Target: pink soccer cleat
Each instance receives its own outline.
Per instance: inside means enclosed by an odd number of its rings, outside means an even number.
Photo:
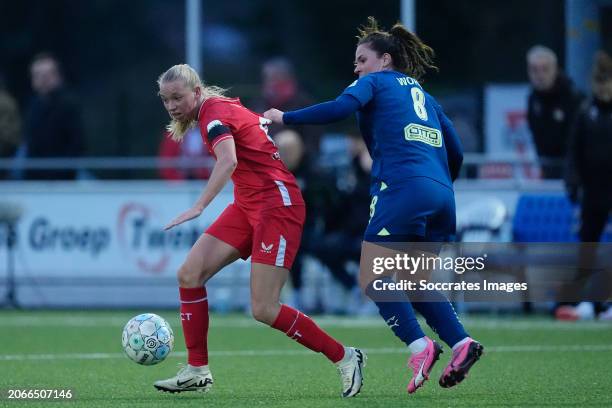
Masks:
[[[450,362],[443,372],[439,382],[440,386],[447,388],[452,387],[464,380],[473,364],[477,362],[482,354],[484,349],[482,345],[470,338],[470,339],[454,351]]]
[[[408,393],[413,393],[422,386],[424,382],[428,379],[432,368],[442,352],[442,347],[434,341],[425,336],[428,343],[427,347],[420,353],[412,355],[409,360],[408,365],[413,371],[413,375],[407,387]]]

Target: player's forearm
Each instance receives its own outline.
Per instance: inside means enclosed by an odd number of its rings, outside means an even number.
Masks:
[[[237,165],[236,161],[228,160],[217,161],[214,167],[204,190],[194,206],[202,210],[206,208],[227,183],[231,177]]]
[[[346,118],[356,111],[360,108],[360,104],[354,97],[347,95],[342,95],[335,100],[313,105],[309,107],[294,111],[285,112],[283,116],[283,122],[288,125],[307,124],[323,124],[335,122]]]

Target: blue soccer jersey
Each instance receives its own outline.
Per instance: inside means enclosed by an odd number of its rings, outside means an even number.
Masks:
[[[426,93],[417,81],[410,77],[395,71],[381,71],[369,74],[357,80],[345,89],[343,95],[349,95],[358,100],[361,106],[357,113],[360,130],[373,159],[372,178],[373,188],[381,183],[390,184],[400,183],[411,177],[420,176],[428,177],[452,188],[452,182],[447,155],[444,130],[456,139],[452,126],[433,97]],[[451,141],[454,145],[458,139]]]
[[[415,235],[431,241],[447,241],[452,239],[455,233],[455,206],[452,182],[457,178],[463,157],[461,144],[452,124],[433,97],[427,94],[416,80],[404,74],[394,71],[380,71],[363,76],[353,83],[336,99],[299,110],[284,113],[283,119],[286,124],[317,123],[330,123],[356,112],[361,132],[373,160],[370,191],[372,198],[370,209],[370,222],[364,234],[367,241],[392,240],[412,240]]]
[[[429,96],[413,78],[394,71],[380,71],[363,76],[348,87],[337,99],[298,110],[283,113],[283,122],[287,124],[314,123],[323,124],[343,119],[356,112],[362,135],[373,158],[370,213],[370,219],[364,235],[365,242],[446,242],[455,239],[455,203],[452,182],[457,178],[463,157],[459,139],[451,123],[433,97]],[[438,335],[452,348],[473,351],[472,365],[482,353],[482,346],[470,338],[460,322],[452,306],[440,292],[428,291],[427,298],[437,301],[411,302],[407,297],[394,301],[380,301],[370,295],[375,291],[369,284],[364,291],[376,303],[380,314],[397,336],[411,349],[416,340],[426,338],[415,317],[414,310],[418,310]],[[445,387],[457,384],[445,374],[440,381]],[[381,277],[383,281],[393,281],[392,277]],[[410,393],[417,388],[412,380]],[[361,264],[361,270],[367,270],[369,266]]]

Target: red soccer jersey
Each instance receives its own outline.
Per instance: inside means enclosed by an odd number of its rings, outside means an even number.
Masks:
[[[198,115],[198,121],[203,139],[210,152],[214,157],[214,149],[218,142],[233,137],[236,148],[237,166],[231,178],[234,184],[234,193],[235,203],[242,209],[251,214],[256,214],[265,209],[294,205],[305,205],[302,196],[293,174],[287,169],[281,160],[277,148],[267,132],[267,125],[271,122],[244,107],[237,98],[226,98],[215,97],[207,99],[202,105]]]

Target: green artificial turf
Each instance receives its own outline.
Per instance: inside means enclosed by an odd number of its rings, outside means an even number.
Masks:
[[[169,311],[156,312],[170,321],[176,336],[175,349],[165,361],[155,366],[139,366],[123,355],[120,344],[122,326],[133,316],[143,311],[80,312],[52,311],[0,311],[0,406],[82,407],[286,407],[558,407],[589,406],[612,407],[612,324],[599,322],[560,323],[544,318],[466,318],[464,322],[471,335],[485,345],[485,354],[464,382],[452,389],[441,389],[436,381],[451,355],[448,346],[433,371],[431,380],[413,396],[405,391],[409,376],[406,366],[407,351],[380,319],[372,318],[315,318],[331,334],[345,344],[361,347],[368,355],[364,386],[357,398],[340,399],[340,380],[334,367],[323,356],[310,352],[280,333],[242,316],[212,315],[209,338],[210,366],[216,383],[208,394],[192,393],[172,394],[160,393],[152,387],[153,381],[174,375],[185,358],[185,349],[176,313]],[[9,389],[50,389],[70,389],[75,397],[69,401],[17,401],[7,399]]]

